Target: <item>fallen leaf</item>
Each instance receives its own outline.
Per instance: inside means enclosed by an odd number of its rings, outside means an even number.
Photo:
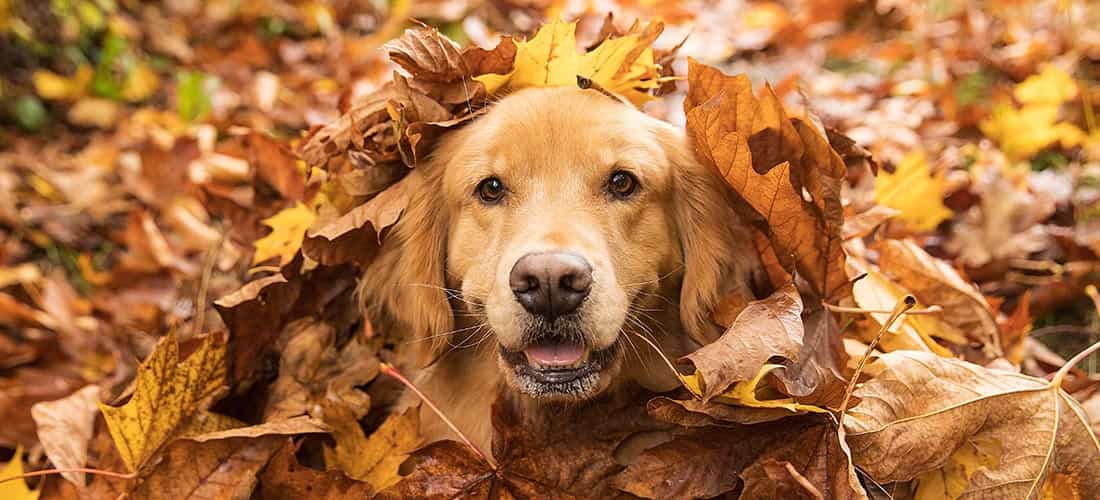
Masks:
[[[122,107],[116,102],[109,99],[86,97],[77,101],[70,107],[66,116],[69,122],[75,125],[107,129],[116,125]]]
[[[916,350],[936,353],[941,356],[952,357],[952,352],[935,340],[933,336],[964,344],[966,340],[962,334],[934,316],[904,315],[892,324],[880,341],[879,348],[885,351],[906,350]],[[889,311],[907,295],[911,295],[909,291],[899,285],[876,269],[853,266],[866,276],[853,284],[853,297],[858,307],[876,312],[868,314],[869,321],[866,328],[860,332],[863,340],[869,342],[879,331],[890,315]],[[924,308],[930,304],[919,304]]]
[[[843,238],[846,240],[864,237],[870,234],[878,227],[890,219],[897,216],[901,213],[899,210],[881,205],[875,205],[870,208],[854,216],[845,218]]]
[[[0,482],[0,498],[7,500],[37,500],[42,490],[30,490],[24,479],[17,479],[8,481]],[[16,448],[15,452],[10,461],[5,464],[0,470],[0,481],[22,475],[24,473],[23,464],[23,449],[21,446]]]
[[[94,434],[95,419],[98,409],[100,387],[96,385],[89,385],[64,398],[54,401],[37,403],[31,409],[38,437],[48,458],[55,468],[62,469],[82,468],[87,466],[88,446]],[[85,472],[64,472],[60,474],[79,488],[85,487]]]
[[[173,332],[160,341],[154,351],[139,367],[133,397],[121,407],[113,407],[98,403],[123,461],[131,472],[137,472],[166,443],[175,437],[185,420],[203,409],[203,405],[223,388],[226,376],[225,353],[225,340],[218,335],[208,335],[197,349],[184,360],[179,360],[179,347]]]
[[[826,409],[817,406],[801,404],[790,398],[760,398],[758,393],[763,388],[767,388],[767,384],[762,384],[764,377],[773,371],[784,368],[782,365],[764,364],[752,379],[738,382],[730,388],[705,402],[717,402],[731,405],[755,408],[775,408],[784,409],[793,414],[797,414],[809,412],[820,413],[827,413]],[[681,376],[683,383],[692,393],[701,396],[700,377],[696,374]]]
[[[694,366],[700,385],[698,392],[706,402],[725,392],[735,383],[752,379],[773,355],[796,361],[803,343],[802,304],[801,299],[794,285],[790,284],[765,299],[752,302],[745,308],[726,332],[717,340],[685,356]]]
[[[917,150],[906,155],[897,166],[893,175],[882,170],[875,179],[875,190],[874,199],[876,203],[899,211],[897,219],[908,223],[917,231],[932,231],[942,222],[952,216],[952,212],[943,205],[945,194],[945,186],[944,171],[939,171],[935,176],[931,175],[924,151]]]
[[[822,416],[745,426],[703,427],[680,431],[674,439],[649,449],[611,481],[617,488],[643,498],[711,498],[731,491],[744,480],[746,491],[767,486],[748,482],[760,476],[756,469],[774,461],[791,463],[795,472],[807,480],[811,487],[823,493],[826,498],[867,498],[855,475],[850,456],[844,448],[834,425]]]
[[[717,170],[731,187],[768,223],[768,236],[778,258],[790,270],[795,268],[814,288],[818,294],[829,299],[847,295],[848,281],[844,271],[844,253],[841,247],[842,209],[840,202],[840,183],[845,174],[845,166],[820,133],[800,119],[791,121],[801,141],[802,157],[790,157],[761,174],[753,165],[764,167],[778,159],[777,155],[800,151],[793,145],[782,145],[794,138],[786,131],[786,116],[767,88],[763,92],[763,103],[753,96],[751,84],[745,75],[728,76],[715,69],[689,60],[689,89],[684,104],[688,133],[701,160]],[[751,146],[756,146],[765,160],[755,162]],[[809,200],[804,198],[803,191],[809,192]]]
[[[843,371],[849,360],[843,344],[840,328],[834,315],[820,304],[809,303],[802,315],[804,331],[802,348],[796,360],[776,373],[778,388],[781,392],[792,397],[800,403],[833,408],[838,408],[844,397],[848,383]]]
[[[233,438],[200,442],[189,440],[178,440],[167,446],[161,459],[151,467],[147,474],[131,493],[134,498],[163,499],[249,499],[256,484],[257,475],[283,443],[283,437],[274,435],[252,438]]]
[[[407,408],[404,412],[391,414],[368,438],[351,412],[336,405],[330,405],[323,409],[325,421],[332,427],[335,446],[325,448],[326,463],[331,470],[342,470],[353,479],[367,482],[376,490],[383,490],[400,481],[399,467],[419,444],[419,406]]]
[[[943,307],[942,321],[956,326],[969,338],[982,344],[992,358],[1001,356],[1000,334],[994,315],[984,297],[974,284],[967,281],[946,262],[931,256],[911,240],[883,240],[877,247],[880,254],[879,267],[915,296],[923,304]]]
[[[382,237],[386,229],[395,224],[408,205],[409,199],[406,182],[400,181],[366,202],[334,220],[321,220],[307,231],[303,245],[304,254],[325,265],[335,265],[347,262],[353,262],[363,266],[367,265],[381,247]]]
[[[296,448],[292,439],[287,439],[282,446],[259,475],[258,495],[262,498],[272,500],[297,500],[303,498],[323,500],[332,500],[354,498],[372,498],[376,492],[368,483],[352,480],[340,471],[320,471],[298,464],[295,455]]]
[[[236,438],[255,438],[274,435],[295,435],[315,433],[327,433],[331,430],[320,421],[308,416],[300,416],[287,419],[268,421],[257,425],[237,427],[192,435],[188,435],[185,439],[198,442],[203,442]]]
[[[1077,85],[1072,76],[1053,64],[1046,64],[1039,73],[1030,76],[1016,86],[1012,94],[1021,104],[1047,104],[1060,105],[1077,97],[1078,93]]]
[[[771,459],[758,462],[744,471],[741,476],[745,483],[740,496],[746,498],[771,498],[824,500],[824,495],[789,462],[782,462]]]
[[[856,464],[874,480],[881,483],[911,480],[925,473],[943,468],[964,443],[979,444],[982,456],[999,455],[999,459],[982,458],[959,498],[998,496],[1009,498],[1035,498],[1056,473],[1071,478],[1076,494],[1100,491],[1100,477],[1090,472],[1100,468],[1100,445],[1089,427],[1087,418],[1076,401],[1053,383],[1015,373],[986,369],[966,362],[918,352],[898,351],[879,356],[882,371],[855,391],[864,400],[847,415],[845,428]],[[980,443],[996,443],[1000,454],[993,453]]]
[[[316,216],[310,207],[298,202],[292,207],[283,210],[271,217],[261,222],[273,230],[270,234],[254,242],[255,250],[252,262],[254,266],[278,256],[278,266],[284,266],[291,262],[301,247],[307,230],[313,223]]]
[[[231,379],[235,381],[249,378],[256,369],[257,362],[270,346],[270,342],[276,338],[299,297],[302,287],[301,279],[289,280],[280,273],[248,282],[239,289],[215,301],[214,306],[231,334],[229,350]]]

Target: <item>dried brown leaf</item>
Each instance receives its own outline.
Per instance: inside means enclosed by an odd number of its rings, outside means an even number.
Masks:
[[[30,410],[37,429],[37,435],[48,457],[55,468],[62,469],[82,468],[87,465],[88,447],[94,433],[95,418],[98,412],[99,386],[89,385],[62,399],[35,404]],[[85,485],[85,472],[63,472],[61,476],[82,489]]]
[[[733,324],[719,339],[685,356],[695,367],[703,382],[703,399],[707,401],[724,392],[737,382],[751,379],[770,358],[777,356],[796,361],[803,346],[802,301],[794,285],[790,284],[767,298],[750,303],[741,313]]]
[[[334,220],[320,221],[313,227],[308,230],[303,245],[304,254],[325,265],[336,265],[347,262],[353,262],[365,267],[372,260],[380,248],[384,231],[395,223],[408,205],[408,194],[405,181],[400,181],[366,202]]]
[[[864,400],[847,415],[845,428],[856,464],[878,483],[911,480],[928,471],[939,470],[964,443],[992,443],[982,451],[985,458],[970,476],[965,476],[966,488],[960,498],[1036,498],[1057,473],[1068,478],[1078,495],[1100,491],[1100,477],[1090,471],[1100,470],[1100,444],[1090,429],[1086,415],[1074,399],[1049,382],[1015,373],[990,370],[966,362],[914,351],[897,351],[880,356],[881,372],[855,392]]]
[[[295,456],[296,448],[292,439],[286,439],[284,444],[272,458],[259,476],[258,494],[260,498],[271,500],[295,500],[306,498],[322,500],[353,499],[368,499],[373,497],[375,492],[368,483],[352,480],[340,471],[320,471],[298,464]]]
[[[975,285],[963,279],[961,275],[946,262],[931,256],[911,240],[885,240],[877,247],[880,253],[879,268],[907,289],[922,303],[928,305],[937,305],[944,309],[943,321],[957,327],[971,339],[982,343],[993,356],[1001,356],[1000,337],[994,315],[985,299]]]

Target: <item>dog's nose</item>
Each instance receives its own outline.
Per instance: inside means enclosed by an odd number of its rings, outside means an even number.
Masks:
[[[588,262],[581,256],[564,252],[529,253],[517,260],[510,274],[510,285],[517,299],[528,312],[552,319],[575,311],[588,295],[592,284],[592,270]]]

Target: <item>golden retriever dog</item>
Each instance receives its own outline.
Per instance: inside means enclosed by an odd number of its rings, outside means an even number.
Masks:
[[[413,380],[476,444],[488,451],[492,433],[489,412],[500,391],[519,404],[525,417],[569,418],[562,408],[599,404],[627,386],[662,392],[676,387],[676,378],[641,337],[646,337],[673,359],[722,333],[710,316],[722,295],[734,291],[748,294],[750,272],[759,267],[748,231],[733,209],[735,197],[716,172],[697,163],[685,132],[598,91],[561,87],[520,90],[497,101],[484,115],[442,139],[431,158],[408,174],[409,205],[360,283],[360,300],[373,322],[411,336],[398,355],[419,360],[404,367],[415,372]],[[422,408],[422,433],[427,441],[454,437],[438,418]]]

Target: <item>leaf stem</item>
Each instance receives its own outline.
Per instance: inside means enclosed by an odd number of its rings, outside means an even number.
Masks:
[[[91,474],[120,479],[132,479],[136,477],[138,473],[124,473],[88,468],[63,468],[61,469],[49,469],[30,472],[15,476],[0,479],[0,483],[26,478],[74,472]]]
[[[903,314],[916,305],[916,299],[911,295],[907,295],[897,302],[889,317],[882,325],[879,331],[869,345],[863,356],[860,360],[855,371],[850,380],[840,407],[838,411],[838,427],[843,430],[843,421],[853,392],[866,363],[880,340],[885,333],[896,320]]]
[[[888,314],[893,312],[893,310],[886,310],[868,309],[840,306],[827,303],[822,303],[827,309],[834,312],[849,313],[861,313],[865,314],[878,313]],[[910,315],[929,315],[942,313],[943,309],[939,305],[934,305],[927,308],[907,311],[903,314]]]
[[[452,431],[456,433],[463,442],[480,458],[488,464],[491,469],[496,470],[497,466],[493,460],[473,443],[433,402],[410,381],[403,375],[391,364],[383,362],[380,367],[380,372],[398,381],[416,394]]]

